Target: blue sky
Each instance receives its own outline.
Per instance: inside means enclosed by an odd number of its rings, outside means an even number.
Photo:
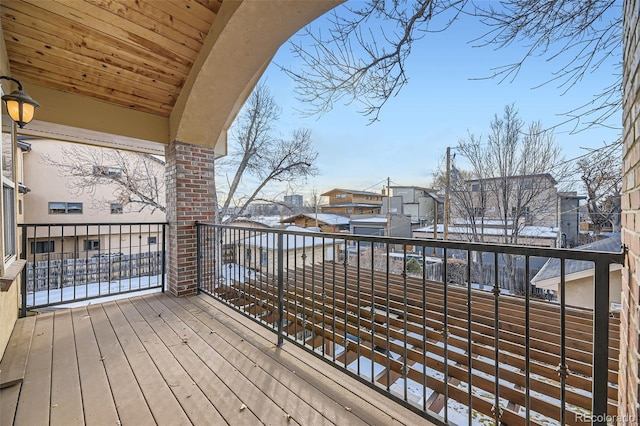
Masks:
[[[384,106],[378,122],[369,125],[369,119],[358,112],[358,105],[337,105],[332,111],[321,116],[304,118],[294,109],[305,109],[295,98],[294,83],[272,63],[263,76],[282,110],[280,122],[277,127],[284,136],[296,128],[305,127],[312,130],[312,139],[319,154],[317,164],[321,173],[297,192],[306,195],[314,188],[319,194],[335,187],[380,191],[389,176],[393,184],[427,186],[444,155],[447,146],[454,146],[470,132],[479,135],[487,135],[490,121],[496,113],[501,114],[506,104],[515,103],[521,118],[526,122],[540,120],[544,126],[553,126],[565,121],[561,114],[587,102],[604,87],[615,81],[616,62],[604,63],[596,72],[588,74],[579,85],[562,96],[563,89],[552,83],[538,88],[533,88],[546,81],[560,65],[538,57],[531,57],[514,82],[499,83],[496,79],[475,80],[492,74],[492,68],[511,63],[521,57],[524,51],[524,46],[511,46],[507,49],[495,50],[491,47],[474,47],[471,41],[483,34],[484,27],[468,18],[456,22],[445,32],[429,34],[415,43],[406,67],[409,83]],[[583,154],[585,147],[595,148],[617,139],[621,125],[621,113],[609,120],[608,124],[619,129],[596,128],[572,134],[573,125],[562,126],[555,131],[555,139],[567,160]],[[286,43],[274,58],[274,63],[294,68],[298,65]],[[321,17],[314,25],[322,25],[326,17]],[[459,158],[460,166],[464,166],[463,159]]]

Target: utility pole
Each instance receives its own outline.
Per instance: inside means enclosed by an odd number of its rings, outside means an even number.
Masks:
[[[448,240],[448,228],[450,217],[450,177],[451,161],[450,154],[451,148],[447,146],[446,153],[446,178],[445,197],[444,216],[444,240]]]
[[[387,180],[387,208],[386,217],[387,223],[386,236],[390,238],[390,229],[391,211],[390,202],[391,204],[390,191],[390,177],[388,177]]]

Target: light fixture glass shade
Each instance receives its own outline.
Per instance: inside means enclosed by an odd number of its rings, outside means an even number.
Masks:
[[[1,97],[6,103],[8,113],[12,120],[16,122],[21,129],[34,118],[35,110],[39,105],[36,101],[31,98],[28,94],[21,90],[17,90],[7,95]]]

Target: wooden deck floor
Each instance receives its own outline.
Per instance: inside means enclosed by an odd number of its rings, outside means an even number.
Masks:
[[[413,425],[431,423],[291,344],[278,348],[274,334],[207,296],[175,298],[161,293],[35,315],[19,320],[0,366],[0,425],[141,425],[164,424],[173,426],[182,424],[213,425],[297,424],[304,425],[336,424],[343,425],[371,424],[384,425],[400,424]]]

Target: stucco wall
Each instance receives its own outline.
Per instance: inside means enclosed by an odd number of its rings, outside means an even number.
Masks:
[[[0,358],[1,360],[9,339],[18,316],[18,289],[20,285],[19,276],[18,278],[7,291],[0,291]]]
[[[639,350],[640,286],[640,17],[640,3],[636,0],[625,0],[624,9],[623,52],[624,56],[623,77],[623,119],[624,129],[623,138],[624,142],[623,161],[622,230],[622,242],[628,246],[629,252],[623,272],[621,324],[620,338],[619,401],[618,413],[623,424],[638,425],[638,387],[639,383],[638,376]]]
[[[593,275],[590,276],[567,282],[566,293],[566,304],[568,305],[593,309],[594,305]],[[609,301],[615,303],[620,303],[621,299],[621,275],[619,270],[616,270],[610,273],[610,292]],[[555,293],[559,295],[559,292]]]

